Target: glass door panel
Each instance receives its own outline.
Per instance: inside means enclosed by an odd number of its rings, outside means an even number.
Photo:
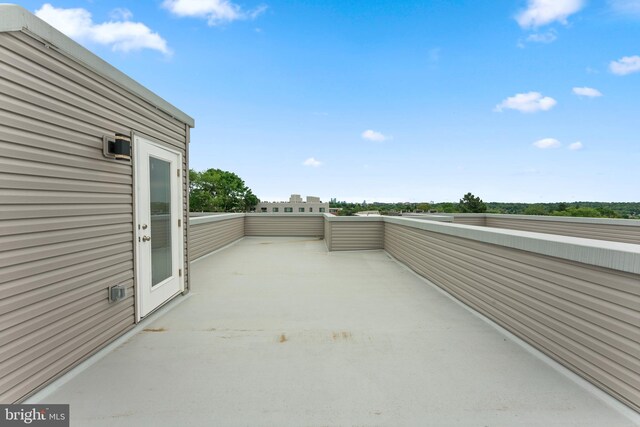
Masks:
[[[171,164],[166,161],[149,156],[150,205],[150,232],[152,237],[151,242],[151,251],[152,287],[157,285],[172,276],[172,238],[171,225],[173,222],[172,216],[171,183]]]

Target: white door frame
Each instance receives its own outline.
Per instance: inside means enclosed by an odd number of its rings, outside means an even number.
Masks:
[[[183,216],[183,191],[181,171],[182,167],[182,154],[178,151],[159,144],[148,138],[134,135],[133,140],[135,159],[134,163],[135,195],[134,199],[135,209],[134,227],[135,231],[135,263],[136,275],[135,300],[136,322],[150,313],[178,294],[184,291],[184,236],[183,227],[187,224],[182,224]],[[171,244],[171,253],[172,267],[169,277],[152,287],[152,257],[151,244],[153,237],[151,230],[149,159],[154,158],[170,163],[169,176],[171,180],[171,212],[170,216]]]

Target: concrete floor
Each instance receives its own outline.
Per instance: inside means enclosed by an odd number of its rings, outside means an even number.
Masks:
[[[232,246],[192,264],[193,291],[184,300],[161,313],[140,332],[58,387],[39,396],[47,403],[70,403],[72,426],[534,426],[638,426],[638,420],[551,366],[504,334],[434,288],[381,251],[328,253],[322,240],[298,238],[246,238]]]

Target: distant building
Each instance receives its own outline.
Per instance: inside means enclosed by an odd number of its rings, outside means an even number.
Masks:
[[[288,202],[261,202],[255,207],[255,212],[260,213],[271,213],[275,214],[284,213],[312,214],[317,213],[330,213],[329,203],[323,203],[319,197],[311,196],[307,196],[305,202],[299,194],[292,194]]]

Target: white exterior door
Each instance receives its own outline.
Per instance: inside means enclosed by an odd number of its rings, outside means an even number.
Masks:
[[[168,149],[143,138],[134,136],[136,180],[136,223],[137,305],[138,320],[143,317],[174,296],[184,290],[183,269],[183,243],[182,220],[183,201],[180,171],[182,161],[181,154]]]

